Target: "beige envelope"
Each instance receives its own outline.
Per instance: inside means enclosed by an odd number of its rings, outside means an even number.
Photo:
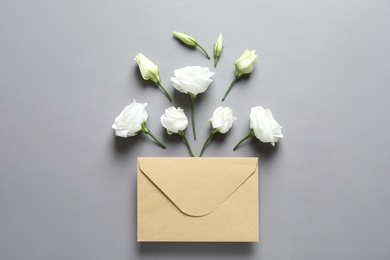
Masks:
[[[140,157],[138,161],[138,241],[226,241],[259,242],[258,205],[258,158],[188,158],[184,157],[178,158],[158,158]]]

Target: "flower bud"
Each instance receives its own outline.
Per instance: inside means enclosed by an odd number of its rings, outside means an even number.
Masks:
[[[223,48],[223,44],[222,33],[220,33],[216,43],[214,47],[214,68],[217,65],[219,58],[221,54]]]
[[[258,57],[255,53],[255,50],[248,51],[250,50],[246,49],[242,55],[237,59],[235,63],[236,71],[236,77],[239,77],[245,74],[248,74],[252,72],[254,68],[255,64],[256,60],[257,62]]]
[[[185,33],[181,33],[174,31],[173,33],[174,37],[178,39],[184,43],[185,44],[192,47],[199,47],[204,53],[208,60],[210,57],[206,50],[200,45],[196,39],[189,35]]]
[[[173,36],[181,41],[185,44],[191,46],[197,46],[198,44],[197,40],[191,36],[185,33],[182,33],[174,31],[173,34]]]
[[[222,99],[223,102],[230,91],[232,87],[236,82],[242,75],[251,73],[253,70],[258,57],[255,53],[255,50],[249,51],[247,48],[242,55],[238,58],[234,64],[236,68],[235,76],[234,78]]]
[[[159,73],[159,67],[156,65],[141,53],[138,53],[135,58],[138,64],[143,79],[147,80],[151,80],[156,83],[158,84],[158,85],[166,95],[170,102],[172,102],[172,98],[166,90],[161,83],[161,81]]]
[[[135,58],[135,59],[138,64],[142,77],[146,80],[151,80],[156,83],[159,84],[161,80],[160,78],[159,71],[159,67],[156,65],[145,56],[141,53],[138,53]]]

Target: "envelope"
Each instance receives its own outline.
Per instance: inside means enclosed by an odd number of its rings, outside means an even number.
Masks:
[[[218,158],[194,157],[168,158],[139,157],[138,162],[137,187],[137,238],[138,242],[157,241],[183,242],[185,241],[200,242],[259,242],[258,191],[258,158]]]

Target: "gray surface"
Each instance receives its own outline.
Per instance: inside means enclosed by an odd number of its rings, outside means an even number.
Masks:
[[[1,0],[0,5],[0,110],[0,259],[180,259],[390,259],[390,188],[389,118],[390,44],[390,5],[388,1],[230,1],[48,1],[19,1]],[[137,52],[142,52],[160,66],[163,83],[175,97],[174,104],[185,108],[189,112],[189,98],[173,90],[169,81],[174,69],[190,65],[209,66],[216,74],[210,89],[197,100],[198,141],[191,140],[191,128],[187,132],[195,151],[199,151],[210,130],[207,121],[215,107],[222,105],[230,106],[238,118],[231,132],[225,137],[218,136],[208,146],[205,156],[258,156],[260,165],[260,214],[261,242],[257,244],[169,244],[165,243],[141,244],[136,243],[136,156],[188,156],[187,149],[177,137],[167,135],[160,125],[159,117],[169,104],[164,95],[151,82],[143,82],[133,59]],[[161,149],[146,136],[141,135],[127,140],[115,138],[111,125],[123,107],[135,98],[141,102],[148,102],[149,128],[168,145],[167,150]],[[254,140],[246,142],[234,153],[231,148],[248,130],[250,107],[257,105],[271,108],[276,118],[283,126],[284,139],[274,148]],[[211,52],[219,32],[224,32],[225,48],[216,70],[199,50],[190,50],[171,37],[172,30],[184,31],[193,35]],[[233,63],[245,48],[256,49],[260,57],[254,73],[238,82],[223,104],[219,101],[234,73]]]

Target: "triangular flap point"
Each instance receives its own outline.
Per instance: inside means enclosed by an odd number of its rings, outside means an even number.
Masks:
[[[169,157],[165,158],[141,157],[138,160],[139,169],[184,213],[191,216],[203,216],[209,214],[213,211],[247,180],[257,169],[257,158],[189,158],[185,157],[175,158]]]

